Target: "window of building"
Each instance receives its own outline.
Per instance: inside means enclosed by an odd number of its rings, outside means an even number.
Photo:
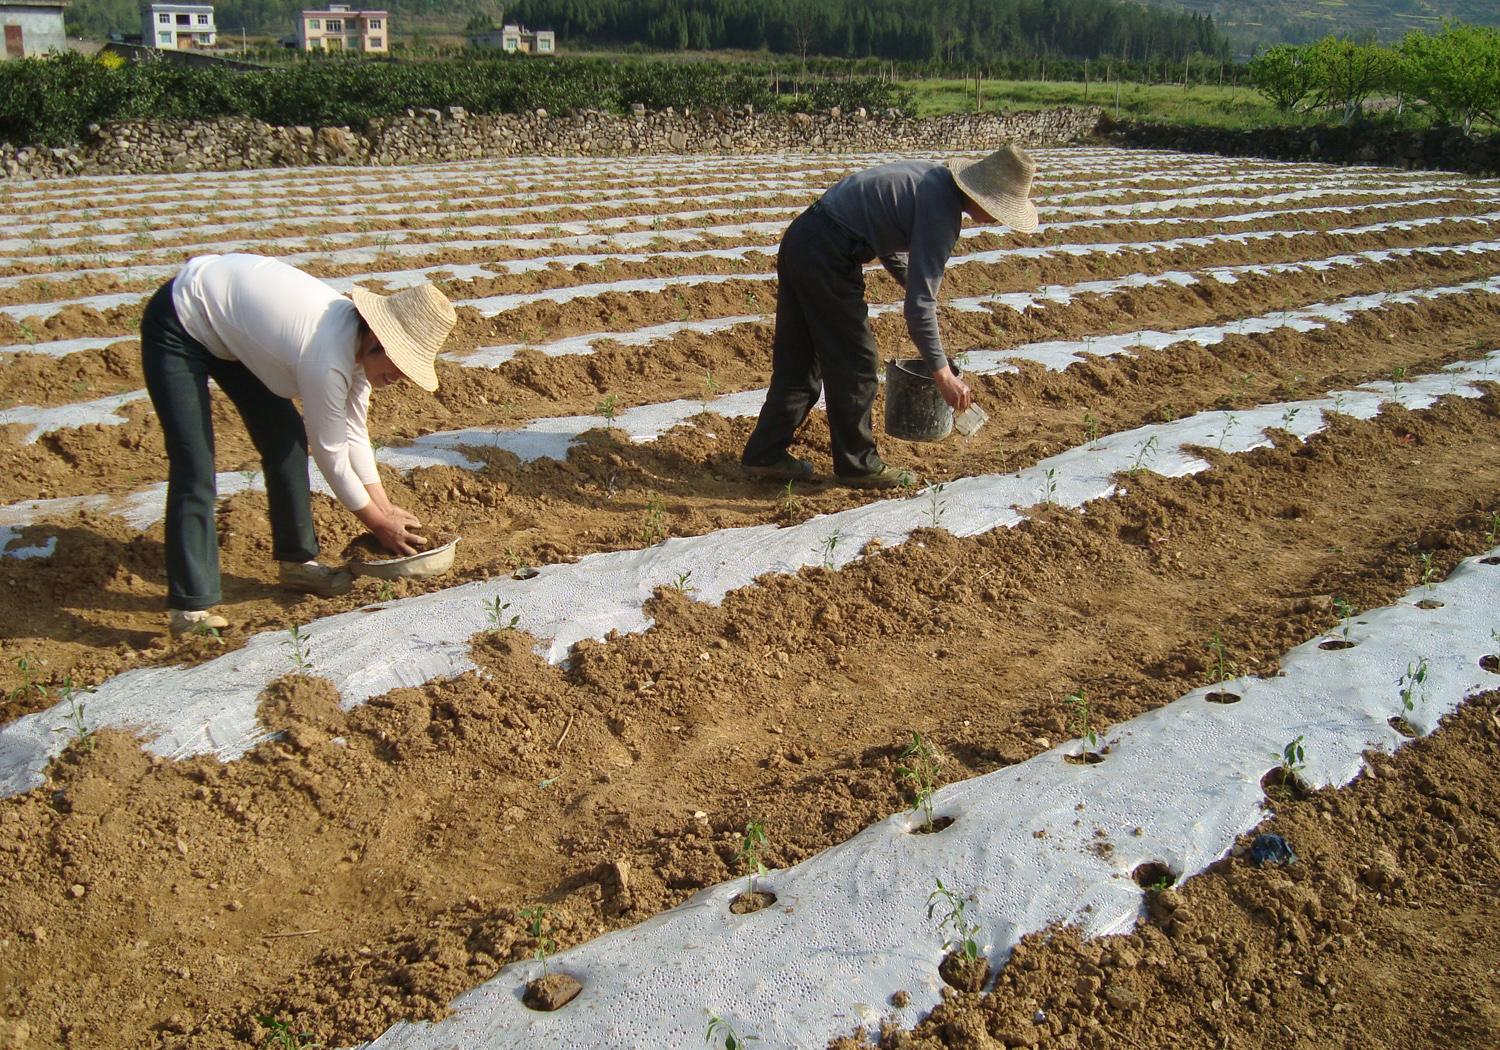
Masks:
[[[539,39],[537,45],[539,51],[550,51],[551,47],[551,41],[547,39]]]
[[[325,29],[331,33],[341,33],[343,30],[343,24],[341,19],[326,19]]]
[[[159,43],[166,45],[170,45],[173,41],[172,33],[168,31],[159,32]]]
[[[207,33],[196,34],[198,43],[204,45],[210,45],[213,41],[212,35]]]
[[[514,38],[505,38],[503,44],[503,49],[507,51],[514,51],[517,49],[518,41]]]
[[[380,49],[383,45],[383,38],[379,36],[371,36],[369,39],[369,47],[372,49]]]
[[[158,24],[171,25],[171,15],[166,13],[158,13]]]
[[[176,25],[186,27],[191,25],[191,17],[186,14],[179,14],[175,16],[176,20]]]
[[[204,26],[210,24],[210,17],[206,14],[199,14],[197,17],[197,25]]]
[[[372,30],[378,30],[382,28],[382,20],[377,18],[369,20],[369,28]]]
[[[320,29],[321,24],[320,19],[314,18],[315,19],[310,19],[308,23],[309,29],[316,30]]]

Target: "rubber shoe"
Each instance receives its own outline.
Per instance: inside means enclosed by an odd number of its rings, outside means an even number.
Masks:
[[[842,485],[853,488],[872,490],[887,490],[912,488],[916,483],[916,479],[910,470],[894,468],[883,462],[878,469],[868,474],[847,476],[839,476],[837,480]]]
[[[743,464],[743,470],[746,475],[752,477],[780,480],[803,481],[811,479],[814,473],[813,465],[808,461],[794,457],[784,452],[778,459],[769,464]]]
[[[227,619],[209,610],[174,610],[169,612],[169,629],[171,636],[175,638],[187,634],[206,634],[217,636],[218,632],[229,627]]]
[[[279,565],[279,581],[284,589],[326,597],[335,597],[347,594],[353,589],[353,575],[349,571],[324,565],[316,561],[302,563],[282,561]]]

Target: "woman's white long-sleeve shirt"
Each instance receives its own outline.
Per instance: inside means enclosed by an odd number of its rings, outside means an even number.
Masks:
[[[355,362],[360,318],[351,300],[322,281],[280,261],[251,254],[201,255],[188,262],[173,284],[173,302],[184,329],[217,357],[242,363],[277,396],[300,399],[311,455],[339,501],[351,511],[359,511],[371,501],[365,486],[380,483],[366,425],[371,386],[362,367]]]

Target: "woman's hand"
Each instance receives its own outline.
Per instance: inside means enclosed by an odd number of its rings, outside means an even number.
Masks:
[[[387,515],[383,522],[370,529],[388,552],[400,555],[412,555],[426,549],[429,540],[412,530],[412,525],[400,520],[393,515]]]
[[[396,505],[390,504],[387,509],[387,514],[397,522],[411,529],[420,528],[420,521],[415,515]]]
[[[383,509],[373,501],[354,513],[387,551],[393,554],[405,556],[416,554],[427,547],[428,539],[412,530],[417,523],[415,517],[394,507],[389,511]]]
[[[932,374],[945,401],[955,413],[965,411],[972,403],[972,392],[968,385],[948,366]]]

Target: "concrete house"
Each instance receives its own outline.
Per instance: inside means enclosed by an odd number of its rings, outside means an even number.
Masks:
[[[512,53],[532,53],[546,55],[555,54],[555,32],[550,30],[532,31],[516,24],[508,24],[499,29],[493,29],[469,36],[470,46],[479,49],[498,49]]]
[[[387,11],[353,9],[347,4],[329,4],[325,10],[304,10],[300,12],[297,30],[297,46],[303,51],[351,51],[380,54],[389,53],[389,17]]]
[[[189,50],[214,47],[218,41],[213,5],[201,3],[152,2],[142,5],[142,45],[165,50]]]
[[[61,0],[0,0],[0,26],[3,26],[4,48],[0,60],[44,55],[53,50],[60,52],[66,50],[63,13],[67,4]]]

